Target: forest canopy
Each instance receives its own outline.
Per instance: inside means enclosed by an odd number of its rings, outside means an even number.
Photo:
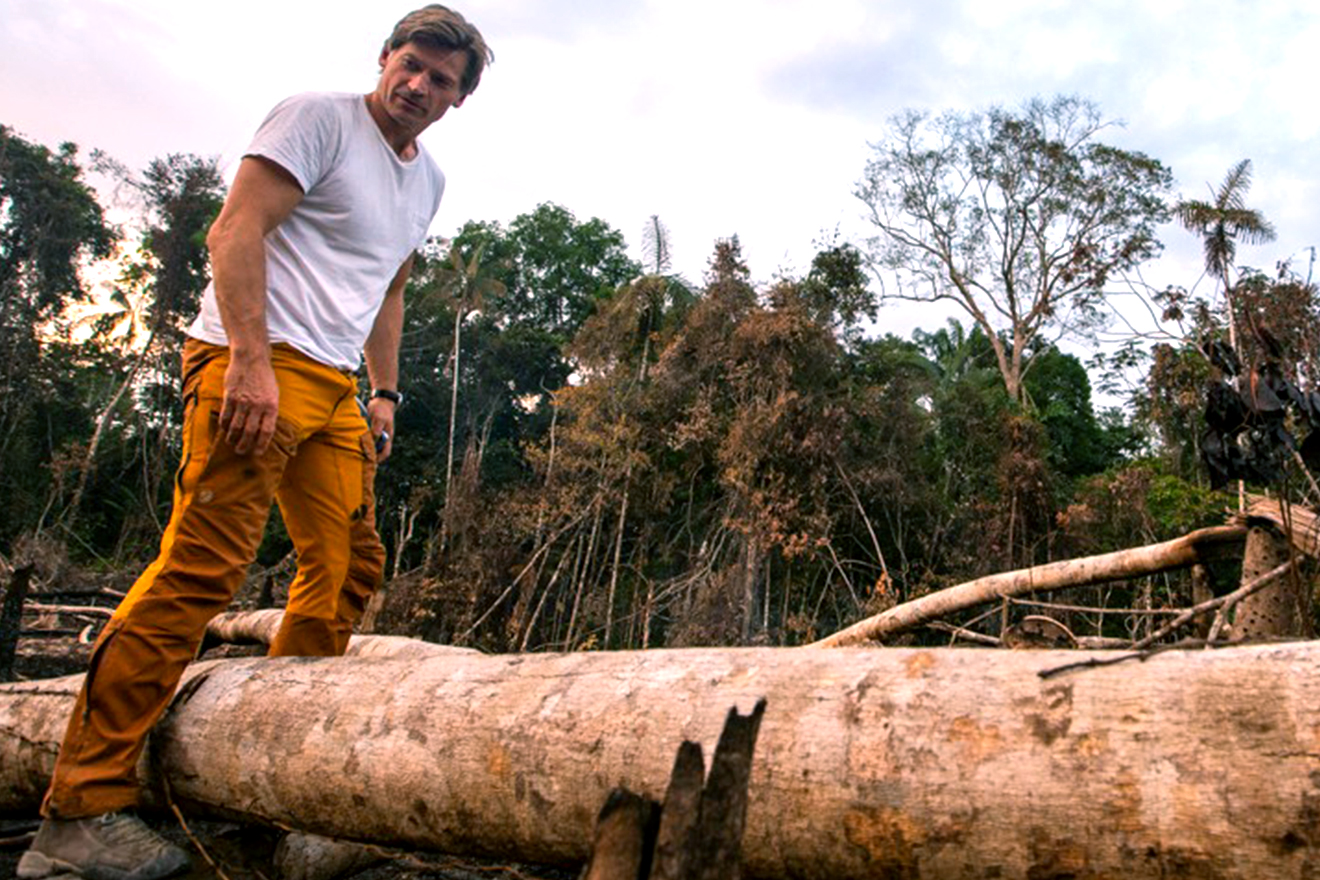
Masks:
[[[907,598],[992,572],[1165,539],[1220,521],[1233,498],[1218,487],[1240,478],[1309,503],[1319,456],[1306,441],[1320,412],[1316,387],[1317,288],[1286,264],[1267,274],[1234,264],[1234,241],[1265,241],[1269,224],[1246,205],[1250,163],[1233,165],[1214,202],[1174,199],[1172,171],[1154,158],[1107,144],[1100,109],[1080,98],[1062,97],[966,113],[896,115],[856,184],[874,231],[867,241],[825,237],[805,274],[756,282],[736,236],[714,242],[703,279],[670,272],[668,230],[657,216],[640,233],[636,260],[622,231],[553,203],[534,204],[510,222],[476,219],[425,247],[407,287],[396,452],[379,472],[377,521],[390,554],[386,626],[429,638],[499,650],[614,648],[706,644],[801,644]],[[135,172],[66,144],[51,149],[0,126],[0,555],[12,560],[43,541],[81,565],[134,573],[152,557],[170,500],[182,416],[174,379],[184,331],[208,278],[204,236],[226,193],[215,158],[170,154]],[[1163,235],[1202,238],[1211,286],[1137,289],[1131,271],[1160,252]],[[1139,295],[1158,319],[1154,337],[1137,335],[1085,363],[1077,356],[1119,292]],[[885,331],[886,303],[952,300],[960,316],[901,338]],[[132,194],[137,219],[117,229],[87,175],[94,169]],[[254,567],[254,584],[287,568],[292,546],[276,520]],[[1112,602],[1175,603],[1184,583],[1128,585]],[[1205,416],[1213,393],[1231,414],[1212,437]],[[1244,389],[1271,388],[1278,406]]]

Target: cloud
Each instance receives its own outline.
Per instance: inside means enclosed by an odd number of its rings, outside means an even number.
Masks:
[[[479,6],[459,7],[491,43],[498,62],[500,51],[498,44],[501,39],[542,39],[567,44],[575,43],[579,39],[627,32],[630,26],[645,14],[645,4],[623,0],[496,0]]]
[[[1017,104],[1030,96],[1074,93],[1096,100],[1105,115],[1128,123],[1105,133],[1106,142],[1147,153],[1171,166],[1184,193],[1199,195],[1241,157],[1257,166],[1252,200],[1280,226],[1280,249],[1320,239],[1312,149],[1320,118],[1310,111],[1309,90],[1320,74],[1320,15],[1301,0],[1094,0],[895,0],[454,0],[486,34],[497,57],[477,96],[422,138],[449,175],[449,187],[434,232],[448,234],[467,219],[507,220],[551,199],[584,218],[600,216],[636,243],[646,217],[658,212],[672,232],[680,269],[699,278],[715,237],[739,233],[756,277],[766,278],[782,266],[805,268],[819,233],[840,224],[847,234],[864,234],[852,188],[864,169],[868,141],[881,138],[887,117],[909,106],[937,111]],[[134,168],[170,151],[237,156],[270,106],[290,93],[312,89],[367,91],[374,81],[376,55],[392,24],[419,0],[383,0],[374,4],[230,1],[222,11],[176,0],[5,0],[5,25],[0,31],[0,76],[6,84],[2,122],[52,146],[65,139],[105,149]]]

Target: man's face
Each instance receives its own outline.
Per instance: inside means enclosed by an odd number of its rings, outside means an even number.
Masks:
[[[410,42],[396,49],[383,51],[380,58],[382,70],[376,90],[379,105],[396,125],[414,136],[442,117],[449,108],[461,106],[465,97],[460,94],[460,82],[467,66],[467,54],[461,50],[437,49]]]

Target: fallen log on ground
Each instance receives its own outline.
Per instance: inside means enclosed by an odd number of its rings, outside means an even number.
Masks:
[[[1022,570],[994,574],[923,596],[861,621],[814,643],[809,647],[838,647],[882,640],[924,625],[952,613],[1004,598],[1108,582],[1187,567],[1233,552],[1240,552],[1248,531],[1243,526],[1221,526],[1202,529],[1171,541],[1094,556],[1060,561]]]
[[[1286,505],[1277,499],[1253,495],[1248,497],[1249,501],[1245,514],[1235,515],[1231,518],[1234,524],[1248,525],[1254,519],[1264,519],[1271,522],[1287,535],[1297,551],[1305,555],[1315,557],[1320,556],[1320,523],[1315,512],[1301,505],[1293,504]]]
[[[254,658],[197,664],[151,742],[142,772],[157,799],[165,778],[183,810],[294,827],[319,835],[540,864],[580,864],[588,855],[596,812],[610,790],[620,785],[654,800],[662,796],[681,740],[713,744],[728,709],[768,699],[752,769],[743,848],[745,876],[798,878],[1129,877],[1298,878],[1311,875],[1320,858],[1320,643],[1296,643],[1193,652],[1163,652],[1146,660],[1062,674],[1045,682],[1038,673],[1077,659],[1076,652],[1003,652],[939,649],[703,649],[504,656],[458,653],[421,660]],[[0,685],[0,814],[32,814],[46,782],[79,679]]]
[[[279,609],[252,610],[219,614],[208,623],[203,651],[219,643],[270,645],[279,629],[284,613]],[[368,658],[421,659],[458,653],[479,653],[474,649],[432,643],[407,637],[384,635],[353,635],[349,641],[346,656]]]

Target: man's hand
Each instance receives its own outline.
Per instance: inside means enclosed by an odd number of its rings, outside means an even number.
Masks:
[[[250,359],[232,358],[225,374],[225,388],[219,424],[228,441],[239,455],[255,454],[259,456],[265,452],[275,432],[279,406],[279,390],[269,356]]]
[[[383,462],[391,455],[394,435],[394,420],[396,404],[386,398],[374,397],[367,404],[368,419],[371,432],[378,442],[377,462]],[[378,443],[384,433],[385,439],[383,446]]]

